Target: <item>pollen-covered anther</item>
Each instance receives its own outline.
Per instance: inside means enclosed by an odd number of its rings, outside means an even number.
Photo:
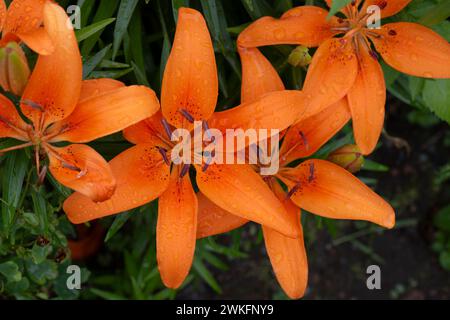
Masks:
[[[179,111],[185,119],[191,123],[194,123],[195,120],[191,113],[185,109],[179,109]]]

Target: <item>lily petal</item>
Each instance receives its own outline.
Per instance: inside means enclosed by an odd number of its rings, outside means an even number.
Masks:
[[[25,141],[29,139],[28,138],[25,133],[27,125],[22,119],[16,109],[13,103],[7,98],[0,93],[0,137],[9,137],[14,138]],[[21,129],[18,131],[13,128],[15,128]],[[23,133],[19,131],[24,129]]]
[[[288,186],[290,190],[296,185],[297,187],[291,198],[294,203],[303,209],[318,215],[335,219],[363,220],[372,222],[387,228],[392,228],[395,223],[395,214],[393,208],[384,200],[349,172],[342,168],[332,163],[322,160],[309,160],[294,168],[289,170],[288,175],[296,179],[296,184],[289,180],[283,180]]]
[[[285,89],[284,85],[276,70],[272,65],[257,48],[245,48],[239,47],[238,50],[240,56],[242,67],[241,101],[241,103],[250,103],[256,100],[261,96],[267,93],[275,91],[280,91]]]
[[[292,201],[286,198],[286,194],[282,191],[277,191],[277,196],[283,203],[286,209],[287,214],[292,216],[300,236],[296,239],[289,238],[266,226],[262,226],[266,249],[272,265],[276,278],[286,294],[292,299],[300,299],[304,294],[307,286],[308,278],[308,267],[306,251],[304,245],[303,230],[300,221],[300,209],[292,203]]]
[[[238,46],[247,47],[254,47],[283,44],[299,44],[310,47],[315,47],[321,44],[325,40],[333,36],[331,26],[336,23],[336,17],[327,20],[328,11],[319,7],[311,6],[300,6],[292,9],[286,12],[279,20],[271,17],[262,17],[251,24],[244,30],[240,34],[238,38]]]
[[[351,116],[350,110],[348,105],[347,98],[343,98],[338,102],[322,111],[316,115],[305,119],[299,122],[288,129],[280,149],[280,164],[287,164],[298,159],[308,157],[312,155],[334,136],[350,120]]]
[[[285,90],[266,94],[255,101],[250,103],[244,103],[234,108],[220,112],[215,112],[209,121],[210,128],[215,128],[225,133],[227,129],[243,129],[244,131],[248,129],[274,129],[283,130],[303,117],[306,112],[306,101],[304,93],[298,90]]]
[[[240,227],[247,223],[248,220],[232,214],[218,206],[207,198],[202,192],[197,193],[198,203],[197,237],[197,239],[225,233]]]
[[[41,113],[45,116],[44,126],[67,117],[73,110],[79,98],[81,86],[82,72],[82,64],[77,42],[72,28],[67,25],[68,18],[63,8],[49,0],[44,7],[44,22],[47,31],[52,41],[55,45],[55,50],[51,55],[45,56],[39,56],[37,63],[25,89],[23,96],[23,100],[32,102],[35,105],[39,105],[44,111],[44,112],[25,103],[21,103],[21,108],[24,114],[34,122],[37,128],[39,125]]]
[[[315,53],[308,71],[303,89],[308,101],[308,108],[305,117],[314,115],[342,99],[354,84],[358,70],[358,63],[354,52],[352,48],[349,44],[343,45],[339,39],[330,39],[323,43]]]
[[[30,49],[37,53],[41,55],[48,55],[54,52],[55,47],[47,31],[44,27],[40,27],[26,33],[21,33],[16,35],[30,48]]]
[[[412,0],[366,0],[361,10],[361,11],[364,15],[366,13],[369,6],[376,5],[380,8],[382,8],[381,11],[381,17],[384,18],[392,16],[398,13],[406,7],[411,1]]]
[[[111,197],[116,187],[116,182],[114,178],[110,167],[104,158],[89,146],[80,144],[73,144],[63,148],[52,147],[50,152],[47,150],[50,161],[49,169],[55,179],[65,186],[75,190],[88,197],[95,202],[105,201]]]
[[[360,59],[358,75],[354,84],[348,93],[348,100],[352,115],[353,127],[355,139],[357,144],[364,155],[370,154],[375,148],[381,133],[383,127],[385,112],[386,92],[386,88],[383,71],[378,61],[371,57],[367,50],[360,50]]]
[[[169,123],[178,128],[190,128],[194,127],[183,116],[179,111],[183,109],[190,113],[196,120],[207,120],[214,111],[217,102],[218,92],[218,79],[214,51],[210,35],[205,21],[201,13],[193,9],[185,8],[180,8],[173,46],[165,68],[162,85],[161,102],[163,115]]]
[[[96,139],[119,131],[125,128],[151,116],[159,110],[159,102],[153,90],[143,86],[129,86],[110,91],[92,98],[83,100],[75,109],[71,115],[56,125],[64,129],[62,133],[56,136],[52,141],[88,142]]]
[[[201,168],[197,168],[197,184],[201,192],[222,209],[246,219],[268,226],[290,237],[294,238],[298,236],[298,231],[292,221],[291,217],[287,215],[285,209],[282,204],[274,195],[258,174],[248,165],[214,165],[209,166],[205,172]]]
[[[430,29],[415,23],[400,22],[383,25],[381,30],[376,30],[380,37],[370,37],[377,50],[382,56],[386,63],[392,67],[404,73],[415,76],[429,78],[450,78],[450,44],[442,37]]]
[[[44,6],[47,0],[13,0],[8,7],[6,19],[3,30],[4,34],[11,33],[16,34],[25,33],[36,30],[40,26],[44,19]]]
[[[147,203],[157,198],[160,194],[166,190],[169,182],[169,168],[164,162],[155,145],[147,144],[142,144],[133,147],[123,152],[116,157],[109,163],[117,183],[116,189],[112,197],[108,200],[101,203],[95,203],[85,196],[77,192],[71,195],[64,203],[64,210],[72,223],[82,223],[135,208]]]
[[[178,165],[172,172],[170,183],[166,191],[160,196],[158,206],[157,236],[156,240],[157,250],[157,261],[162,281],[167,287],[175,289],[179,287],[183,282],[188,274],[192,264],[195,249],[197,222],[197,215],[198,207],[196,195],[193,189],[188,175],[180,178],[180,169]]]
[[[7,10],[6,5],[4,1],[5,0],[0,0],[0,33],[3,29],[6,18]]]
[[[146,143],[157,143],[166,145],[166,149],[171,148],[169,143],[170,139],[165,130],[162,124],[163,117],[160,110],[150,117],[135,124],[123,130],[123,134],[126,140],[130,142],[135,144]]]
[[[103,94],[109,92],[113,91],[120,88],[125,87],[124,83],[120,81],[108,78],[101,78],[99,79],[91,79],[82,81],[81,91],[78,103],[80,103],[86,100]]]

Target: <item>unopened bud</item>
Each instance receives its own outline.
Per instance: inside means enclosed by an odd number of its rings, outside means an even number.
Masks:
[[[304,67],[308,66],[311,62],[312,59],[308,48],[303,46],[299,46],[292,50],[288,58],[289,65],[290,64],[295,67]]]
[[[344,168],[350,172],[355,173],[359,171],[362,167],[364,163],[364,158],[358,146],[354,145],[346,145],[334,151],[328,156],[328,160]]]
[[[10,92],[18,96],[20,96],[23,92],[27,83],[30,73],[30,71],[26,57],[21,47],[15,42],[10,42],[4,47],[0,48],[0,85],[4,91]]]

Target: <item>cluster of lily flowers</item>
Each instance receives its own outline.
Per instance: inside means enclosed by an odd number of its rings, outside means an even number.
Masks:
[[[61,184],[76,191],[64,202],[63,208],[71,222],[78,224],[133,209],[158,199],[157,244],[157,261],[163,283],[169,288],[178,288],[187,276],[192,264],[197,239],[228,232],[252,221],[262,226],[267,252],[278,282],[290,298],[301,298],[307,286],[308,268],[300,218],[302,209],[327,218],[363,220],[388,228],[395,225],[395,214],[391,206],[344,168],[332,162],[310,157],[352,119],[358,154],[367,155],[374,151],[383,126],[386,89],[378,54],[393,68],[410,75],[431,78],[450,78],[450,44],[430,29],[414,23],[394,23],[383,25],[379,30],[366,27],[368,6],[378,5],[383,18],[394,15],[408,5],[410,0],[379,0],[353,1],[342,10],[343,18],[334,17],[327,19],[328,11],[320,7],[303,6],[290,9],[279,19],[264,17],[250,24],[238,37],[237,46],[242,64],[241,104],[220,112],[215,111],[218,95],[218,80],[214,50],[206,23],[201,13],[191,8],[179,8],[175,37],[164,73],[160,102],[152,89],[136,85],[129,86],[112,79],[82,80],[82,61],[73,29],[68,26],[68,17],[63,8],[49,0],[14,0],[8,8],[0,0],[0,86],[19,98],[19,108],[4,95],[0,95],[0,137],[17,138],[21,143],[0,151],[2,153],[27,147],[33,148],[38,178],[41,182],[49,172]],[[227,129],[280,129],[280,170],[273,176],[262,176],[259,165],[239,164],[176,164],[171,161],[170,152],[175,146],[170,134],[177,128],[192,130],[194,120],[204,122],[204,129],[215,128],[223,132]],[[302,90],[286,90],[277,72],[257,47],[279,44],[291,44],[318,48],[313,57]],[[135,145],[108,162],[86,143],[122,130],[125,138]],[[30,73],[21,42],[39,55],[36,65]],[[190,179],[195,176],[197,193]],[[292,162],[309,157],[296,166]]]

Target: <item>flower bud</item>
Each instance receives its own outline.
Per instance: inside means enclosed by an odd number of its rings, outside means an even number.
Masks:
[[[328,160],[344,168],[350,172],[355,173],[359,171],[362,167],[364,163],[364,158],[358,146],[354,145],[346,145],[334,151],[328,156]]]
[[[27,83],[30,73],[30,71],[26,57],[21,47],[15,42],[10,42],[4,47],[0,48],[0,86],[6,91],[14,94],[20,96],[23,92]]]
[[[290,64],[295,67],[304,67],[308,66],[311,62],[312,59],[309,53],[309,49],[303,46],[299,46],[292,50],[288,58],[289,65]]]

